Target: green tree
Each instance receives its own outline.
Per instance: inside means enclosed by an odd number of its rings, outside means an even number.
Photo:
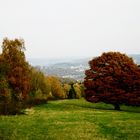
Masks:
[[[74,88],[74,85],[75,84],[71,83],[71,87],[69,91],[68,98],[69,99],[75,99],[76,97],[76,92]]]

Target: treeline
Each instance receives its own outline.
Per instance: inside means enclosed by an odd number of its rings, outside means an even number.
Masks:
[[[52,100],[65,99],[82,98],[80,97],[84,96],[84,87],[82,83],[80,83],[66,79],[61,78],[54,76],[45,76],[43,72],[37,69],[33,68],[32,68],[31,74],[32,72],[31,79],[32,87],[31,91],[29,95],[29,99],[28,100],[29,104],[39,104],[47,101],[48,100]],[[71,91],[72,90],[73,90],[72,97],[70,97]]]
[[[75,98],[79,98],[84,95],[83,90],[84,92],[84,86],[80,83],[66,82],[63,80],[53,76],[46,76],[39,70],[30,66],[28,62],[26,60],[24,52],[25,51],[24,40],[20,39],[10,40],[6,38],[3,40],[2,47],[2,52],[0,55],[0,114],[16,114],[21,112],[21,110],[27,107],[30,107],[37,104],[45,103],[49,100],[62,99],[70,98],[69,99]]]

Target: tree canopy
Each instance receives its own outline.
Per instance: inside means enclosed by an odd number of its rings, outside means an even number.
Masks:
[[[2,47],[2,51],[3,63],[6,65],[7,69],[5,69],[6,71],[7,78],[9,85],[15,94],[16,92],[17,96],[20,96],[20,94],[22,98],[26,97],[30,90],[30,79],[29,66],[25,59],[24,50],[25,52],[24,41],[21,39],[10,40],[6,38],[3,41]]]
[[[9,113],[15,113],[19,111],[22,106],[23,101],[25,100],[30,91],[31,84],[30,83],[31,78],[30,75],[30,68],[28,63],[26,62],[24,52],[25,51],[24,42],[22,39],[8,40],[10,39],[6,38],[3,40],[2,47],[2,54],[0,54],[0,113],[6,114]]]
[[[90,61],[89,60],[90,69],[85,72],[86,78],[85,76],[84,84],[86,89],[85,90],[85,97],[87,101],[94,102],[102,102],[112,104],[115,106],[115,109],[120,109],[119,105],[122,104],[137,106],[140,106],[140,68],[134,63],[132,58],[130,58],[126,55],[118,52],[107,52],[109,53],[104,53],[100,56],[95,58]]]

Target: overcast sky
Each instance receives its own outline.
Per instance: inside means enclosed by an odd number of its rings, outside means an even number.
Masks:
[[[136,54],[140,53],[140,0],[0,0],[0,42],[2,42],[3,38],[7,37],[11,39],[16,38],[22,38],[25,40],[26,50],[27,48],[26,55],[29,58],[45,58],[49,57],[53,58],[74,57],[82,57],[95,56],[99,55],[103,52],[108,51],[120,51],[124,53],[131,54]]]

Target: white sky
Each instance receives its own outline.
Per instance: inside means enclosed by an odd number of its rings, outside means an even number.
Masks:
[[[50,57],[54,58],[65,57],[84,57],[100,55],[102,52],[109,51],[120,51],[124,53],[131,54],[136,54],[140,53],[140,0],[0,0],[0,42],[2,42],[3,38],[7,37],[11,39],[16,38],[23,38],[25,41],[27,51],[26,52],[26,56],[32,58],[46,58]]]

